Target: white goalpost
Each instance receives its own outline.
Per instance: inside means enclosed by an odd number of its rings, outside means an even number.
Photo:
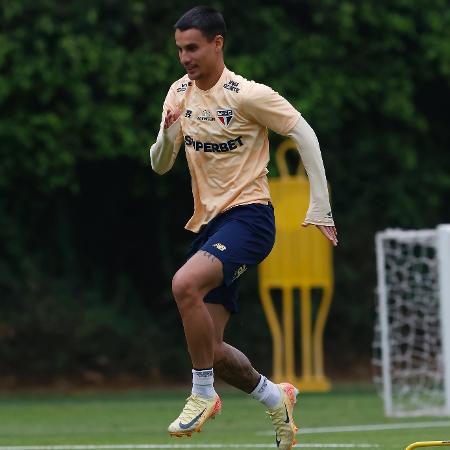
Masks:
[[[377,322],[375,327],[374,356],[375,382],[383,396],[386,415],[400,417],[430,415],[450,415],[450,225],[441,225],[435,230],[407,230],[390,229],[376,234],[376,247],[378,286]]]

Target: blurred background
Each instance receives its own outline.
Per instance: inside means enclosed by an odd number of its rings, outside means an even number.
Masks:
[[[151,171],[148,151],[157,136],[163,100],[171,83],[183,75],[174,43],[173,23],[195,3],[183,1],[103,0],[6,0],[0,6],[0,388],[7,389],[31,385],[149,385],[190,380],[190,365],[181,324],[170,290],[172,274],[180,266],[193,235],[183,229],[193,210],[190,179],[183,151],[171,172],[162,177]],[[334,252],[335,292],[324,340],[326,372],[333,381],[369,381],[376,283],[374,233],[387,227],[430,228],[450,220],[450,1],[444,0],[379,2],[375,0],[227,1],[209,2],[223,13],[229,28],[224,55],[228,69],[268,85],[282,94],[303,114],[318,136],[332,193],[333,210],[339,233],[339,246]],[[229,342],[245,351],[259,371],[271,373],[271,340],[257,291],[257,275],[255,269],[242,280],[241,313],[232,319],[226,337]],[[270,139],[273,151],[283,138],[273,134]],[[270,163],[270,176],[277,176],[276,167]]]

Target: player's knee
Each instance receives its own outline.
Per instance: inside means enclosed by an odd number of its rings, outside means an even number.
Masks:
[[[197,301],[198,293],[198,289],[195,283],[190,278],[185,276],[181,273],[177,272],[173,278],[172,283],[172,290],[173,294],[178,306],[188,306],[193,303]]]

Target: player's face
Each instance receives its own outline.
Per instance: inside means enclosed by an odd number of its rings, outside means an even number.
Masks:
[[[217,63],[222,51],[223,43],[223,38],[217,35],[212,41],[208,41],[201,31],[193,28],[183,31],[175,30],[175,39],[179,54],[180,62],[186,70],[188,77],[192,80],[199,80],[203,78],[207,78],[213,74],[217,67]]]

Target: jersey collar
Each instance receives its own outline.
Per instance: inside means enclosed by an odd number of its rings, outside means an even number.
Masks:
[[[216,83],[216,84],[211,87],[211,88],[207,90],[203,90],[197,87],[195,82],[191,83],[193,84],[195,90],[201,94],[206,94],[210,93],[214,91],[225,83],[224,79],[225,80],[229,71],[225,65],[224,68],[220,77]]]

